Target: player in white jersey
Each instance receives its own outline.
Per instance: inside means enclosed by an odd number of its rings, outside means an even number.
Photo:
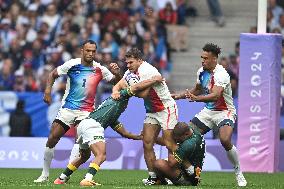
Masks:
[[[178,117],[178,112],[176,104],[169,91],[166,82],[155,84],[150,88],[147,96],[144,96],[144,104],[146,111],[146,117],[144,121],[143,132],[143,140],[144,156],[147,166],[149,174],[149,179],[143,179],[143,183],[146,185],[151,185],[160,183],[154,171],[154,163],[156,159],[153,147],[156,141],[158,134],[162,128],[162,137],[167,148],[172,152],[174,142],[171,136],[173,129],[177,123]],[[123,78],[113,87],[113,91],[112,96],[114,99],[118,99],[120,95],[119,91],[127,84],[132,84],[129,82],[129,74],[132,73],[136,74],[139,79],[138,82],[150,79],[155,76],[159,76],[161,75],[156,68],[151,65],[143,60],[141,51],[135,48],[129,50],[126,54],[126,62],[128,70],[125,73]]]
[[[57,77],[64,75],[68,76],[65,93],[63,97],[62,104],[54,121],[53,120],[52,126],[46,145],[44,156],[44,161],[42,173],[38,179],[34,180],[34,182],[39,183],[48,181],[50,165],[54,155],[54,148],[62,136],[68,131],[70,127],[78,124],[82,120],[88,116],[94,109],[95,97],[98,84],[103,79],[114,84],[121,79],[119,67],[114,63],[110,64],[110,68],[113,73],[112,73],[105,67],[94,61],[94,57],[96,52],[97,47],[95,41],[89,40],[82,44],[81,51],[81,58],[72,59],[66,62],[62,65],[56,68],[49,74],[43,100],[49,105],[52,101],[51,94],[52,85]],[[79,149],[78,145],[74,145],[71,155],[75,156],[79,154]],[[75,157],[70,157],[71,160]]]
[[[202,67],[198,70],[197,75],[197,82],[194,88],[186,91],[180,94],[173,94],[172,96],[176,99],[180,99],[187,98],[192,101],[201,102],[205,102],[206,104],[205,108],[192,119],[191,123],[195,126],[199,128],[202,134],[204,134],[216,126],[219,131],[219,137],[222,145],[225,149],[227,153],[228,158],[234,166],[236,177],[237,182],[239,186],[246,186],[247,183],[240,169],[240,164],[236,147],[231,143],[231,138],[236,118],[236,111],[233,102],[231,86],[230,82],[230,78],[226,70],[222,66],[217,63],[218,56],[221,52],[220,48],[216,45],[209,43],[203,47],[203,51],[201,56],[202,62]]]

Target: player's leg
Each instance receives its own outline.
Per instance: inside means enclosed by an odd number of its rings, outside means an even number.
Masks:
[[[181,171],[178,166],[170,166],[169,162],[167,160],[161,159],[159,159],[155,161],[154,165],[155,171],[157,174],[157,175],[161,177],[171,179],[169,180],[173,181],[177,180],[179,175],[180,175]]]
[[[43,182],[48,181],[50,165],[51,165],[51,162],[54,156],[54,148],[55,146],[63,135],[64,135],[69,128],[69,127],[59,120],[55,120],[52,125],[51,130],[49,134],[45,149],[44,153],[44,157],[43,168],[41,175],[38,179],[34,180],[34,182],[39,183]]]
[[[146,123],[144,123],[143,130],[143,141],[144,157],[148,170],[149,175],[148,179],[143,179],[143,182],[144,184],[155,183],[157,179],[156,173],[154,171],[154,163],[156,159],[155,153],[154,150],[154,145],[157,137],[160,131],[160,126],[156,124]],[[146,119],[145,122],[147,119],[146,117]]]
[[[79,145],[76,141],[77,141],[77,127],[81,121],[87,118],[90,112],[84,111],[74,110],[74,112],[76,115],[74,127],[75,129],[75,144],[74,144],[72,149],[71,152],[69,159],[69,163],[70,163],[74,160],[79,157],[80,154],[79,149]]]
[[[81,186],[90,186],[99,185],[99,184],[93,181],[93,178],[99,170],[100,169],[100,165],[106,160],[106,146],[104,141],[99,141],[90,145],[90,148],[95,157],[93,161],[90,163],[88,171],[84,178],[80,183]]]
[[[177,164],[173,165],[168,161],[163,159],[155,160],[154,167],[157,174],[160,178],[167,178],[171,180],[175,185],[198,185],[192,182],[194,182],[198,179],[195,179],[195,175],[194,168],[192,173],[190,176],[184,172],[185,171],[181,169],[180,165]]]
[[[214,124],[212,118],[213,117],[211,114],[212,111],[206,108],[203,108],[199,113],[195,115],[195,117],[191,120],[190,125],[194,127],[194,128],[198,128],[201,134],[205,134],[213,128]]]
[[[100,185],[92,180],[92,179],[99,169],[101,164],[106,160],[106,149],[104,135],[104,129],[99,123],[92,119],[84,119],[79,125],[77,130],[78,132],[78,136],[80,136],[79,133],[81,133],[81,128],[83,131],[83,135],[78,140],[82,139],[83,143],[87,144],[94,155],[94,160],[90,163],[89,167],[88,172],[85,176],[85,177],[80,183],[81,186],[89,186]]]
[[[226,151],[227,152],[227,156],[231,163],[232,163],[235,170],[236,178],[237,181],[239,186],[246,186],[247,183],[242,173],[240,168],[240,164],[238,156],[237,148],[231,143],[231,137],[233,132],[234,122],[234,117],[228,116],[229,114],[225,112],[221,113],[220,111],[220,114],[214,117],[217,119],[222,116],[222,120],[218,120],[219,124],[218,125],[219,129],[219,133],[220,141],[222,145]]]
[[[64,184],[69,180],[72,173],[77,170],[77,168],[88,160],[90,156],[91,155],[90,150],[88,147],[88,145],[82,145],[81,143],[80,148],[80,153],[79,157],[75,159],[67,165],[67,167],[61,174],[54,182],[54,184]]]

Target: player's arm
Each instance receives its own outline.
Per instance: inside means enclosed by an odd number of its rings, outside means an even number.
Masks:
[[[121,80],[113,86],[112,91],[111,97],[116,100],[120,98],[120,90],[127,88],[127,84],[124,78],[121,78],[123,79],[119,79]]]
[[[162,82],[163,82],[163,77],[159,75],[155,76],[154,76],[150,79],[145,80],[138,83],[130,87],[130,91],[137,96],[143,98],[147,96],[148,96],[149,91],[151,87],[157,83]]]
[[[214,85],[212,89],[210,94],[206,95],[201,95],[197,96],[189,92],[186,95],[186,97],[193,101],[200,102],[214,102],[218,100],[221,96],[224,90],[223,87]]]
[[[202,86],[200,84],[196,84],[193,88],[189,90],[187,88],[186,90],[181,92],[182,93],[175,93],[171,94],[172,98],[174,98],[176,100],[182,99],[186,99],[187,98],[186,95],[189,91],[191,94],[198,95],[202,94]]]
[[[110,66],[110,70],[111,72],[114,76],[109,82],[114,85],[116,84],[120,81],[122,77],[119,66],[115,63],[110,63],[109,68]]]
[[[141,140],[142,138],[142,134],[139,135],[133,134],[129,132],[125,129],[121,123],[118,123],[113,129],[123,137],[126,138],[136,140]]]
[[[46,86],[44,93],[44,97],[43,98],[44,102],[45,102],[49,105],[50,105],[52,100],[51,95],[51,93],[52,87],[55,81],[55,79],[59,77],[59,75],[57,71],[57,68],[55,68],[49,75],[47,79]]]

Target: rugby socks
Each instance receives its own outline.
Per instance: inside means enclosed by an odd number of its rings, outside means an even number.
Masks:
[[[49,171],[52,159],[53,159],[54,155],[54,148],[45,147],[47,148],[45,148],[44,157],[44,161],[42,173],[43,176],[49,176]]]
[[[89,167],[88,172],[85,176],[85,179],[88,180],[92,180],[95,175],[99,169],[100,168],[99,165],[98,165],[95,163],[90,163]]]
[[[235,170],[236,175],[237,174],[241,173],[240,169],[240,165],[238,155],[237,148],[233,145],[231,150],[227,151],[227,156],[230,161],[233,165]]]
[[[79,144],[76,144],[76,142],[73,146],[73,148],[72,148],[69,160],[69,164],[73,162],[72,161],[78,158],[79,158],[80,154],[79,148]]]
[[[150,171],[148,172],[150,177],[155,179],[156,177],[157,179],[157,176],[155,172],[152,172]]]
[[[186,172],[190,175],[193,175],[194,173],[194,166],[190,165],[192,166],[189,166],[186,170],[185,168]]]
[[[77,170],[77,167],[76,167],[70,163],[67,165],[67,167],[64,171],[60,176],[59,178],[62,180],[64,180],[68,178],[73,172]]]

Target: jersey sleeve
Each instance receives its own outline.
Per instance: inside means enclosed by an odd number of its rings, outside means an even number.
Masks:
[[[151,66],[142,66],[141,69],[138,70],[140,79],[140,82],[146,80],[150,79],[155,76],[161,76],[161,75],[155,67]],[[146,64],[148,64],[147,62]]]
[[[110,125],[111,128],[116,131],[117,130],[122,127],[123,127],[122,122],[121,124],[118,120],[116,121]]]
[[[173,151],[174,158],[180,163],[181,163],[185,160],[191,157],[196,147],[196,145],[195,140],[191,140],[189,139],[185,141],[184,141],[178,148],[174,153]]]
[[[57,67],[57,71],[59,76],[64,75],[66,75],[68,71],[72,66],[76,65],[76,61],[73,59],[70,60],[66,62],[60,66]]]
[[[197,81],[196,79],[197,84],[201,84],[200,79],[200,75],[203,69],[201,67],[197,72]]]
[[[213,85],[219,86],[225,88],[230,82],[230,78],[228,73],[226,72],[222,72],[224,73],[218,73],[214,75],[214,82],[215,84]]]
[[[114,75],[108,70],[110,69],[105,68],[107,67],[101,66],[102,73],[103,77],[104,80],[109,81],[112,79],[113,79]]]

